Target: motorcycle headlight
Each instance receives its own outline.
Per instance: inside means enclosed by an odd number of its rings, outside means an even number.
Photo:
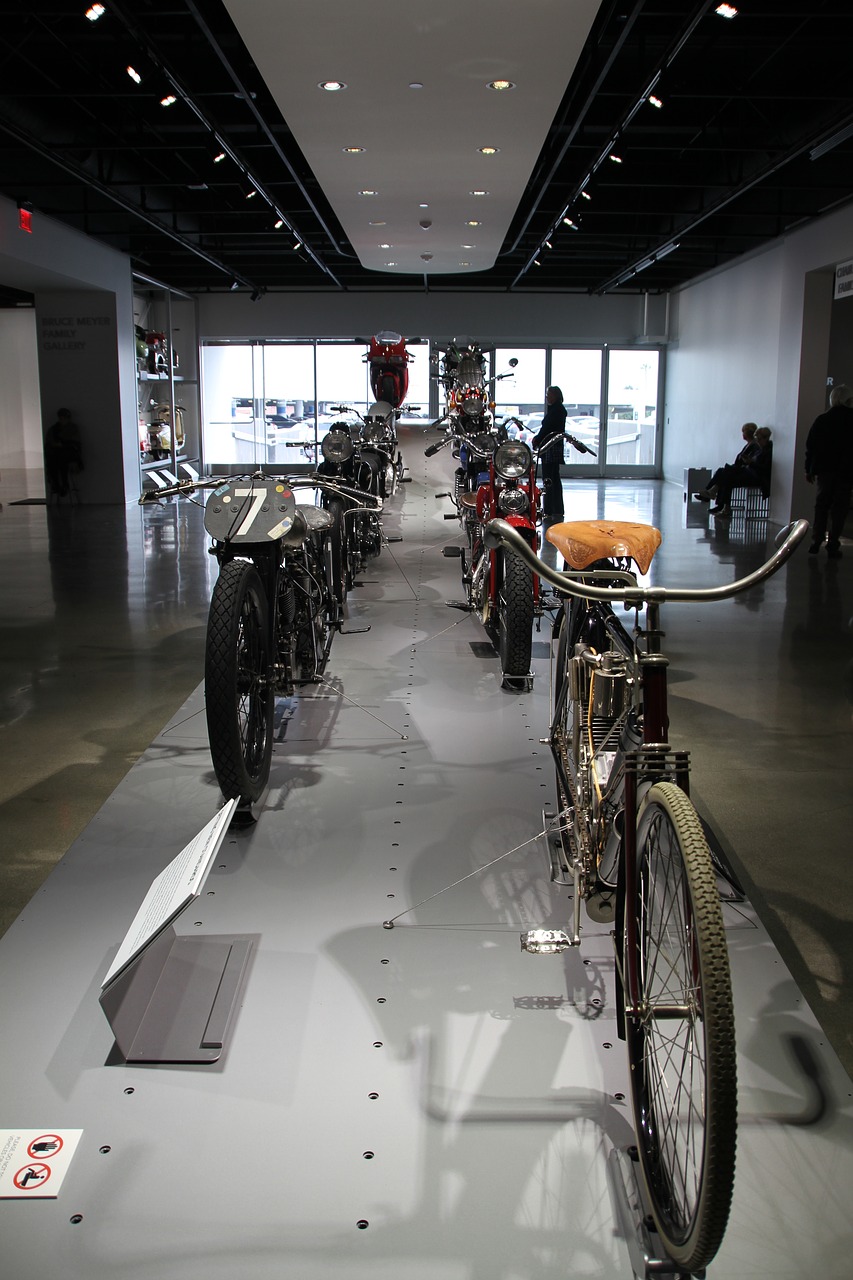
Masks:
[[[363,426],[362,433],[362,440],[366,443],[379,443],[383,437],[384,431],[382,424],[375,422],[368,422]]]
[[[340,430],[332,430],[326,434],[321,443],[321,450],[324,458],[327,462],[338,465],[342,464],[350,458],[353,452],[353,443],[348,433]]]
[[[529,499],[527,494],[523,489],[515,488],[503,488],[498,496],[498,508],[503,515],[518,515],[526,513],[529,508]]]
[[[532,454],[527,445],[517,440],[509,440],[499,446],[495,452],[494,459],[495,470],[500,477],[506,480],[518,479],[528,473],[532,464]]]

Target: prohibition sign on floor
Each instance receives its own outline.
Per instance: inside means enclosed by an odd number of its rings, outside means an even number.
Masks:
[[[13,1179],[15,1187],[19,1190],[26,1191],[42,1187],[50,1177],[52,1171],[48,1165],[39,1163],[28,1165],[17,1171]]]
[[[63,1139],[57,1134],[45,1134],[31,1141],[28,1146],[27,1153],[30,1158],[40,1157],[45,1160],[57,1155],[64,1145]]]

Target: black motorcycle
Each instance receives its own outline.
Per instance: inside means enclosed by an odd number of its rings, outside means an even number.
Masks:
[[[352,505],[366,500],[346,486],[316,475],[288,479],[259,472],[248,476],[210,478],[179,483],[140,498],[141,503],[174,495],[191,496],[195,489],[213,489],[205,507],[204,523],[220,570],[210,604],[205,653],[205,699],[209,742],[215,775],[224,796],[247,806],[260,797],[270,777],[275,696],[292,696],[299,687],[322,680],[335,631],[341,629],[344,613],[344,595],[334,586],[333,559],[334,514],[322,506],[297,502],[293,485],[308,487]]]

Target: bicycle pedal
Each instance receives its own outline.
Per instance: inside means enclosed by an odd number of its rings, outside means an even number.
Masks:
[[[532,954],[553,954],[562,952],[570,948],[572,944],[570,937],[564,930],[540,929],[542,928],[529,931],[520,935],[522,950]]]

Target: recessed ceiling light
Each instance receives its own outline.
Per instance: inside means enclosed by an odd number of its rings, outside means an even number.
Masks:
[[[420,255],[422,260],[427,261],[431,261],[433,258],[433,254],[429,253],[425,253]]]
[[[381,249],[387,250],[392,247],[390,243],[381,243],[377,245]]]
[[[318,87],[329,92],[335,92],[343,90],[347,87],[346,83],[335,80],[329,80],[327,81],[319,82]]]
[[[345,154],[359,154],[364,152],[365,148],[358,146],[351,147],[346,147],[342,149]]]
[[[372,227],[381,227],[387,225],[385,221],[379,220],[377,221],[370,221],[368,225]]]
[[[413,81],[409,83],[409,88],[415,90],[422,89],[424,86],[422,82]]]
[[[460,247],[467,250],[473,249],[476,246],[472,244],[461,244]]]
[[[399,264],[395,261],[389,261],[384,264],[388,267],[395,267]]]
[[[462,267],[468,267],[470,266],[470,262],[466,260],[460,260],[459,262],[459,266]]]
[[[484,197],[489,195],[489,192],[486,190],[480,189],[476,189],[469,192],[470,195],[476,197]]]
[[[128,65],[126,69],[129,76],[135,83],[140,84],[142,77],[131,65]]]
[[[428,203],[419,203],[419,208],[425,209],[429,207]]]
[[[363,196],[375,196],[377,193],[377,191],[372,189],[362,189],[357,193]]]
[[[499,149],[495,147],[491,146],[485,146],[478,148],[479,153],[484,154],[482,155],[490,156],[498,153]]]
[[[718,15],[724,18],[731,19],[737,15],[738,11],[735,7],[726,3],[722,3],[714,10]]]
[[[472,227],[478,227],[482,225],[480,221],[476,220],[468,220],[466,223],[467,226]]]
[[[503,91],[510,90],[515,88],[515,84],[509,80],[503,79],[498,79],[488,83],[487,88],[498,91]]]

